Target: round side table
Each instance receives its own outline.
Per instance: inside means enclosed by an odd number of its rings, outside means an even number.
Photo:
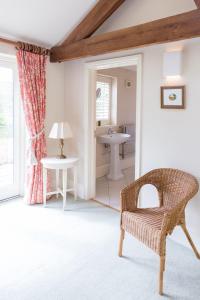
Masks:
[[[44,208],[46,205],[46,197],[50,195],[56,194],[58,199],[58,195],[61,194],[63,198],[63,207],[64,211],[66,209],[67,193],[67,192],[72,191],[73,191],[75,201],[77,198],[77,166],[78,158],[75,157],[62,159],[53,157],[46,157],[41,160],[41,162],[43,166],[43,202]],[[48,192],[47,191],[47,169],[55,170],[56,172],[56,191]],[[67,170],[69,169],[73,169],[73,186],[72,188],[68,188],[67,179]],[[59,179],[60,169],[62,173],[62,189],[59,188]]]

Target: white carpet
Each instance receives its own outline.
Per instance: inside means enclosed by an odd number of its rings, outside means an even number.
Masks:
[[[0,227],[1,231],[0,262],[0,300],[7,300],[140,300],[163,299],[192,299],[196,300],[200,299],[200,263],[190,250],[169,241],[167,249],[167,262],[164,283],[165,297],[157,296],[158,258],[154,253],[128,235],[125,240],[124,247],[124,258],[118,258],[117,252],[119,229],[119,213],[111,209],[103,207],[96,203],[92,202],[79,201],[75,203],[70,202],[68,211],[63,212],[61,202],[51,202],[49,208],[44,208],[40,205],[34,206],[28,206],[23,204],[22,200],[14,200],[0,205]]]

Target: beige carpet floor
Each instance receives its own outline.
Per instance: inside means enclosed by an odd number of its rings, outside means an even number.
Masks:
[[[25,205],[22,200],[11,200],[0,205],[0,230],[1,234],[0,255],[0,300],[7,300],[141,300],[164,299],[196,300],[200,299],[200,263],[190,250],[171,241],[167,245],[167,263],[165,275],[165,295],[161,297],[157,295],[158,259],[156,255],[133,238],[127,235],[124,245],[124,258],[118,258],[117,253],[119,226],[119,213],[113,210],[90,201],[68,201],[68,210],[63,213],[61,201],[51,201],[48,207],[43,209],[42,205],[29,206]]]

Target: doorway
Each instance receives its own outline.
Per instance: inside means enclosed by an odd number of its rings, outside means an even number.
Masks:
[[[97,70],[96,79],[96,191],[95,200],[116,209],[120,209],[120,191],[129,184],[135,180],[135,152],[136,122],[136,87],[137,67],[133,65],[129,66]]]
[[[23,187],[22,188],[24,165],[23,153],[24,145],[24,126],[22,126],[23,120],[21,113],[21,109],[19,95],[19,88],[17,71],[16,64],[16,60],[14,56],[7,56],[1,55],[0,58],[0,200],[2,200],[20,195],[22,191]]]
[[[85,98],[85,178],[85,185],[84,183],[85,191],[85,199],[96,199],[96,179],[97,175],[96,162],[97,131],[98,123],[96,119],[96,108],[97,86],[97,77],[99,72],[102,73],[102,70],[118,68],[125,68],[132,67],[137,70],[136,75],[136,93],[135,124],[135,133],[134,160],[134,164],[132,167],[132,175],[134,175],[134,180],[140,176],[140,135],[141,130],[140,126],[141,112],[141,94],[142,72],[142,54],[137,54],[139,55],[135,55],[110,59],[87,63],[86,65],[87,77],[86,75],[88,89]]]

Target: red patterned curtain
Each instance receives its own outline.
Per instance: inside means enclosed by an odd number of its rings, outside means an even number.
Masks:
[[[17,58],[19,74],[21,93],[26,124],[29,134],[29,144],[28,159],[27,182],[25,197],[28,204],[43,203],[43,184],[41,159],[46,156],[46,142],[44,130],[44,126],[46,106],[46,56],[29,52],[22,50],[17,50]]]

